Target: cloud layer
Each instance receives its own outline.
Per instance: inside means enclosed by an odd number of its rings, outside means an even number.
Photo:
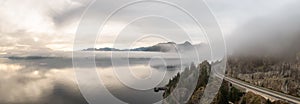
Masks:
[[[7,54],[32,54],[47,53],[57,51],[71,51],[74,37],[81,16],[91,1],[87,0],[61,0],[53,2],[54,1],[40,0],[22,1],[16,0],[1,0],[0,15],[0,47],[0,55]],[[297,12],[299,5],[299,1],[295,0],[282,1],[282,0],[259,1],[247,1],[231,0],[227,1],[215,0],[208,0],[207,3],[215,15],[218,22],[227,40],[230,51],[237,47],[243,50],[248,49],[253,46],[263,46],[270,48],[268,51],[275,51],[288,50],[279,47],[288,47],[295,48],[290,44],[297,44],[298,34],[297,28],[299,25],[299,12]],[[187,38],[183,38],[181,34],[185,34],[177,27],[167,22],[162,22],[163,19],[155,19],[151,18],[142,20],[143,23],[137,23],[127,27],[140,31],[129,32],[122,34],[129,39],[122,39],[118,42],[119,46],[122,46],[123,42],[144,34],[144,32],[155,31],[167,31],[169,34],[157,34],[155,35],[171,36],[174,41],[179,43],[188,40]],[[124,9],[114,20],[114,18],[107,24],[107,28],[97,42],[96,46],[99,47],[113,46],[113,41],[118,35],[119,31],[129,17],[143,15],[142,10],[146,9],[147,5],[138,5]],[[167,12],[160,12],[163,14],[168,14],[169,16],[179,20],[186,17],[178,14],[180,13],[171,8],[163,6],[159,8],[147,8],[150,10],[163,10]],[[114,1],[107,0],[102,2],[108,5],[105,7],[98,7],[94,10],[92,10],[92,14],[95,18],[94,22],[97,21],[97,17],[103,16],[106,8],[110,8],[110,5],[115,5]],[[195,29],[192,29],[193,34],[191,35],[193,40],[197,42],[205,42],[202,31],[193,31]],[[154,41],[139,41],[138,45],[152,45],[162,41],[164,39],[149,37]],[[89,35],[87,33],[86,38],[82,38],[82,44],[85,44],[88,40]],[[185,5],[191,5],[191,2],[185,2]],[[196,10],[194,11],[201,12],[201,10]],[[192,26],[192,24],[187,24]]]
[[[300,51],[300,29],[299,31],[300,23],[300,19],[299,21],[300,16],[299,7],[300,2],[296,2],[298,3],[291,4],[287,6],[282,9],[278,9],[271,13],[267,13],[264,15],[255,18],[245,23],[236,29],[231,36],[226,39],[228,39],[230,49],[231,49],[237,53],[243,53],[255,55],[283,56],[285,57],[297,55],[295,54]]]

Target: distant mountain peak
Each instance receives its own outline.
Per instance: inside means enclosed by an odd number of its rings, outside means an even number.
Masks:
[[[193,45],[188,41],[186,41],[182,44],[185,45]]]
[[[185,43],[178,44],[174,42],[171,42],[159,43],[155,45],[146,47],[141,47],[130,49],[121,49],[105,47],[106,48],[91,48],[85,49],[82,51],[144,51],[161,52],[175,52],[177,50],[185,51],[190,50],[195,48],[193,47],[196,47],[201,46],[199,44],[193,45],[188,41],[183,42]]]

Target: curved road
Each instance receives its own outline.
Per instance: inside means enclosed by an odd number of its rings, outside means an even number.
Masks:
[[[239,86],[243,88],[248,89],[264,94],[268,95],[275,98],[279,99],[283,101],[285,101],[289,103],[300,104],[300,99],[299,97],[295,97],[284,93],[279,92],[265,88],[252,85],[249,83],[244,82],[233,78],[227,77],[223,77],[225,76],[220,74],[215,70],[213,70],[214,73],[217,77],[222,78],[227,81],[235,85]]]
[[[296,97],[286,94],[272,90],[266,88],[255,86],[245,82],[235,79],[227,77],[226,77],[223,79],[235,85],[237,85],[244,88],[250,89],[254,91],[258,91],[257,92],[265,94],[270,96],[281,100],[290,103],[300,104],[300,98]]]

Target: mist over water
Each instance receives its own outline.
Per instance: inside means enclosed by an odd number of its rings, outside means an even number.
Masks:
[[[86,103],[82,96],[81,96],[77,87],[75,83],[75,76],[73,71],[71,68],[71,63],[67,60],[48,59],[36,60],[18,60],[0,59],[1,62],[0,67],[1,74],[0,72],[1,79],[0,82],[2,83],[0,86],[0,102],[5,104],[18,103],[22,104],[27,103],[34,103],[38,104],[43,103],[55,103],[59,104],[68,103]]]
[[[81,94],[78,87],[75,74],[73,67],[71,58],[54,58],[32,59],[12,59],[0,58],[0,83],[4,83],[0,85],[0,103],[8,104],[13,103],[21,104],[28,103],[35,103],[39,104],[43,103],[60,104],[82,104],[87,103],[84,98]],[[98,75],[100,76],[106,87],[114,96],[125,102],[134,103],[138,102],[141,103],[153,103],[158,101],[162,99],[162,93],[155,93],[152,88],[144,91],[136,90],[125,85],[115,76],[114,70],[120,70],[125,69],[129,66],[127,64],[119,64],[115,66],[112,66],[111,60],[107,58],[96,58],[96,63]],[[150,76],[155,77],[156,75],[152,73],[164,73],[166,70],[165,76],[161,82],[156,86],[164,86],[172,76],[183,70],[180,70],[189,65],[190,65],[190,62],[186,62],[182,63],[181,60],[174,58],[165,58],[166,65],[162,62],[162,59],[156,58],[158,59],[144,58],[146,57],[140,58],[137,57],[133,58],[129,58],[129,65],[130,70],[135,77],[141,79],[145,79]],[[89,86],[93,91],[92,93],[96,93],[99,91],[105,89],[93,89],[93,86]],[[165,65],[175,66],[177,67],[167,69]],[[85,67],[85,69],[89,70],[93,70],[93,68]],[[131,82],[138,85],[139,83]]]

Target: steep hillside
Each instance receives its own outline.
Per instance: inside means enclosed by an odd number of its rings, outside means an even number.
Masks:
[[[169,80],[169,82],[166,86],[167,90],[163,93],[163,98],[165,99],[163,103],[166,104],[182,103],[191,104],[198,104],[204,92],[206,86],[208,82],[209,74],[211,69],[211,65],[206,61],[203,62],[197,66],[196,67],[193,63],[189,68],[186,68],[182,73],[178,73],[176,76]],[[222,85],[219,90],[219,91],[211,103],[212,104],[227,104],[231,103],[236,104],[288,104],[282,101],[273,101],[273,102],[259,95],[255,94],[251,92],[245,92],[246,90],[234,86],[226,81],[223,81]],[[193,84],[189,82],[195,81],[193,80],[186,80],[189,75],[195,75],[196,72],[199,73],[199,78],[198,76],[196,87],[193,91],[191,96],[190,97],[186,97],[186,93],[183,93],[179,91],[174,91],[174,89],[180,85],[182,85],[178,83],[188,83]],[[182,80],[179,79],[184,79]],[[173,96],[171,97],[168,96]]]
[[[300,96],[300,59],[298,54],[294,59],[290,60],[282,60],[277,58],[263,57],[233,57],[229,58],[227,66],[227,74],[228,76],[242,80],[258,86],[265,87],[274,90],[282,92],[295,96]]]

